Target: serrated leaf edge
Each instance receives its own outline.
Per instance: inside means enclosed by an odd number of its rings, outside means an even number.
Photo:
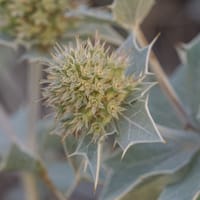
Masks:
[[[150,120],[154,128],[157,135],[159,136],[160,140],[156,141],[156,140],[153,142],[161,142],[166,143],[166,141],[165,141],[157,127],[157,126],[152,117],[149,110],[148,105],[149,96],[148,95],[145,101],[145,109]],[[141,143],[152,143],[150,142],[149,142],[145,140],[143,141],[133,141],[129,143],[125,149],[122,148],[122,146],[120,146],[123,150],[122,159],[123,159],[126,153],[130,147],[136,144]],[[118,144],[120,145],[119,142]]]

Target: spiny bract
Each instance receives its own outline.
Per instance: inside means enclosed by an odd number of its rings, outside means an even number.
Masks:
[[[51,45],[63,34],[67,27],[68,27],[69,23],[64,15],[64,13],[69,4],[67,0],[39,0],[41,1],[35,0],[0,0],[0,15],[4,22],[4,23],[0,25],[1,30],[2,30],[21,41],[26,42],[32,43],[38,46],[45,48]]]
[[[48,105],[54,108],[57,115],[56,117],[61,126],[64,135],[73,134],[77,136],[83,134],[93,134],[95,140],[106,133],[105,129],[112,119],[118,119],[119,115],[124,109],[123,104],[126,98],[136,87],[138,80],[135,80],[133,76],[125,77],[125,70],[127,66],[127,59],[113,53],[109,56],[109,50],[105,48],[105,45],[100,43],[98,39],[93,43],[89,40],[82,42],[77,38],[76,46],[67,48],[59,46],[55,47],[55,53],[52,55],[52,59],[49,63],[49,67],[47,70],[48,76],[46,81],[48,85],[44,90],[44,97]]]

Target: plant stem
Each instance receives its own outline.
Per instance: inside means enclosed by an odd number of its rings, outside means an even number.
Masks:
[[[29,140],[29,144],[34,152],[37,152],[37,124],[39,116],[40,106],[39,102],[40,96],[40,81],[42,66],[39,64],[31,64],[29,71],[29,77],[28,98],[28,105],[29,109],[28,118],[28,128],[29,136],[28,134]]]
[[[42,67],[40,64],[36,64],[34,63],[35,64],[31,64],[30,63],[28,81],[29,79],[28,88],[28,109],[29,107],[28,114],[28,132],[27,130],[28,136],[28,143],[33,152],[37,154],[37,124],[39,116],[39,109],[40,87],[40,83],[41,71]],[[39,199],[39,195],[37,189],[36,181],[34,175],[30,174],[24,174],[22,180],[23,181],[26,193],[26,199],[29,200],[35,200]]]
[[[57,189],[49,177],[48,172],[47,172],[45,167],[43,167],[42,163],[41,165],[42,167],[40,168],[40,172],[39,174],[42,179],[46,185],[47,185],[50,190],[55,196],[57,200],[67,200],[67,198],[58,190]]]
[[[31,174],[27,172],[23,172],[25,173],[22,173],[22,182],[23,182],[26,193],[25,194],[25,199],[28,200],[35,200],[39,199],[38,195],[38,191],[37,190],[35,177]]]
[[[185,110],[184,107],[181,102],[174,89],[170,83],[165,73],[162,68],[160,63],[157,58],[153,51],[152,53],[151,51],[150,60],[150,66],[152,70],[155,74],[159,84],[162,89],[162,90],[175,110],[178,118],[186,130],[187,129],[192,129],[196,130],[196,129],[192,124],[190,118],[188,114]],[[142,47],[147,46],[148,44],[147,40],[144,35],[141,29],[139,27],[135,29],[136,36],[138,40],[138,41]]]

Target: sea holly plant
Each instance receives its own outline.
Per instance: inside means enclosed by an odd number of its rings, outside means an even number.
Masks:
[[[38,160],[41,165],[40,155],[38,155],[38,150],[39,146],[37,140],[37,136],[39,119],[40,79],[42,73],[41,70],[42,67],[39,62],[42,56],[45,60],[48,56],[48,52],[56,41],[65,42],[72,38],[71,29],[76,30],[80,24],[83,26],[85,21],[77,19],[78,18],[68,16],[66,13],[73,8],[73,1],[59,0],[60,1],[50,0],[45,0],[39,1],[35,0],[21,1],[8,1],[0,0],[0,14],[1,18],[0,25],[0,45],[2,48],[5,46],[17,51],[23,51],[21,58],[17,62],[26,60],[30,63],[30,67],[28,81],[29,79],[28,96],[28,103],[29,111],[28,117],[29,121],[27,122],[28,126],[26,132],[29,138],[27,143],[29,150],[22,153],[34,152],[30,157],[37,162]],[[110,41],[112,42],[110,43],[118,41],[118,45],[121,41],[121,37],[107,24],[103,24],[103,30],[99,24],[95,31],[99,29],[102,36],[107,39],[106,35],[113,35],[118,36],[118,39]],[[45,175],[48,171],[43,171],[43,181],[49,182],[48,186],[52,189],[55,195],[59,199],[63,199],[56,190],[52,182],[48,181],[49,177]],[[5,120],[4,111],[2,110],[3,115],[2,122],[3,124]],[[10,132],[8,128],[3,128],[3,132]],[[2,164],[2,170],[6,168],[6,164]],[[16,143],[11,141],[9,147],[10,147]],[[81,36],[82,36],[79,30],[75,32]],[[7,125],[9,120],[6,117],[6,123]],[[94,21],[92,28],[94,33]],[[8,150],[5,155],[9,155]],[[6,159],[5,163],[10,161]],[[14,139],[16,134],[12,134],[13,135]],[[12,155],[8,158],[13,158]],[[85,35],[89,32],[82,34]],[[14,133],[16,131],[10,131]],[[22,164],[26,162],[22,162]]]
[[[65,139],[70,135],[76,137],[78,145],[76,151],[71,155],[84,155],[95,180],[95,188],[97,185],[102,155],[102,143],[106,142],[106,138],[113,134],[114,140],[123,149],[124,153],[135,143],[162,142],[163,140],[152,119],[147,107],[147,90],[154,84],[148,81],[148,72],[147,67],[149,53],[151,46],[139,50],[131,36],[128,40],[132,47],[127,52],[135,50],[135,59],[127,54],[123,46],[116,52],[109,53],[109,49],[106,49],[104,42],[103,45],[97,37],[93,43],[89,40],[81,42],[78,38],[75,47],[59,46],[55,47],[55,53],[53,53],[52,58],[49,62],[49,67],[47,71],[48,79],[44,82],[48,84],[43,93],[47,103],[50,106],[55,110],[58,133]]]
[[[78,15],[74,16],[69,14],[67,14],[80,5],[70,0],[43,0],[39,2],[36,0],[20,1],[14,0],[10,1],[0,0],[0,17],[1,15],[0,28],[1,32],[0,37],[0,44],[16,48],[20,45],[24,46],[28,52],[26,57],[29,61],[32,57],[32,59],[36,59],[44,54],[47,56],[46,52],[48,52],[57,41],[64,42],[62,41],[68,42],[73,39],[75,33],[76,34],[85,36],[87,35],[94,34],[98,30],[100,34],[104,39],[109,41],[115,44],[120,44],[122,41],[122,37],[106,22],[96,23],[100,20],[96,19],[91,24],[87,19],[83,19]],[[14,43],[16,45],[11,45]]]
[[[151,69],[154,71],[159,83],[160,87],[166,96],[165,96],[155,88],[150,98],[151,101],[149,105],[151,111],[157,123],[170,127],[173,126],[178,130],[160,127],[158,127],[167,144],[142,144],[133,146],[128,150],[123,160],[120,163],[119,161],[124,151],[120,151],[110,159],[107,160],[106,165],[110,171],[110,176],[107,180],[100,199],[160,199],[158,200],[167,199],[198,199],[200,190],[199,171],[199,152],[200,148],[199,135],[200,132],[199,127],[198,114],[199,98],[197,90],[199,84],[199,58],[200,40],[197,38],[187,46],[182,54],[184,58],[183,63],[173,75],[169,82],[161,69],[158,62],[151,62]],[[130,10],[129,8],[137,7],[142,8],[141,1],[134,1],[131,6],[131,1],[117,1],[112,5],[116,20],[130,30],[138,30],[139,23],[141,15],[137,18],[136,14],[132,14],[134,9]],[[144,37],[140,35],[140,32],[136,32],[136,36],[141,44],[145,42]],[[119,9],[120,3],[124,9]],[[175,126],[177,120],[179,125]],[[170,101],[165,98],[167,96]],[[192,90],[193,94],[191,95]]]
[[[36,4],[36,0],[22,1],[8,1],[0,0],[4,21],[2,34],[17,39],[17,43],[30,44],[31,50],[35,50],[41,57],[45,51],[45,62],[40,63],[46,65],[43,94],[46,105],[52,108],[54,117],[54,123],[51,117],[46,123],[37,117],[38,88],[30,87],[29,111],[22,116],[20,112],[10,119],[0,108],[0,133],[9,133],[1,139],[0,152],[0,171],[10,171],[23,170],[39,176],[46,184],[57,199],[62,200],[70,198],[80,182],[89,183],[92,179],[93,190],[101,188],[100,200],[114,200],[118,199],[127,200],[137,199],[148,200],[166,200],[170,199],[181,200],[198,200],[200,196],[200,119],[200,100],[199,96],[200,74],[200,41],[198,37],[192,42],[182,47],[182,64],[172,76],[167,78],[155,56],[152,52],[152,47],[156,40],[148,45],[140,29],[140,25],[155,2],[139,0],[115,0],[111,6],[111,13],[82,8],[75,11],[63,12],[65,6],[60,7],[58,1],[48,0],[41,1]],[[99,28],[103,24],[100,35],[87,40],[81,37],[76,37],[76,42],[69,44],[57,35],[53,34],[58,42],[49,58],[47,49],[53,44],[49,36],[41,40],[44,36],[40,24],[48,21],[54,27],[52,33],[60,28],[68,28],[65,38],[80,31],[84,34],[96,31],[93,26],[96,22]],[[108,23],[125,28],[129,35],[123,43],[118,34]],[[62,13],[67,24],[55,24],[58,13]],[[108,43],[102,41],[101,33],[113,33],[111,39]],[[83,22],[80,27],[76,27],[77,19],[85,20],[90,25],[85,27]],[[31,32],[24,31],[28,21],[38,26],[31,26]],[[31,71],[34,78],[33,82],[39,84],[37,71]],[[27,16],[30,8],[34,8],[33,13],[40,17]],[[30,143],[23,141],[28,131],[30,134]],[[107,46],[112,43],[120,44],[118,48]],[[54,22],[45,19],[52,14]],[[35,11],[48,10],[47,14]],[[38,138],[31,137],[36,131]],[[9,43],[10,47],[15,47],[14,43]],[[92,199],[88,193],[86,199]],[[64,147],[65,155],[61,156]],[[60,4],[68,2],[60,0]],[[47,134],[51,131],[53,135]]]

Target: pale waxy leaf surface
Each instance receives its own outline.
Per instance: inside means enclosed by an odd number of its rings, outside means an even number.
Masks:
[[[128,149],[129,147],[133,145],[139,143],[165,142],[164,141],[158,130],[151,117],[149,111],[148,113],[147,101],[146,99],[142,100],[140,99],[126,107],[128,108],[123,112],[120,117],[118,121],[116,121],[116,127],[118,132],[118,136],[116,140],[123,150],[124,152],[123,156]]]
[[[124,56],[128,58],[129,65],[125,73],[128,76],[139,77],[143,77],[143,81],[137,86],[136,90],[129,95],[126,100],[128,104],[125,111],[121,113],[119,119],[115,122],[117,133],[118,131],[118,136],[116,140],[119,144],[125,153],[131,145],[138,143],[164,142],[162,137],[157,129],[155,124],[149,112],[148,107],[148,101],[146,96],[147,92],[155,83],[147,80],[150,75],[148,71],[148,64],[150,51],[153,43],[146,47],[142,49],[139,48],[136,43],[133,35],[130,35],[127,39],[117,51],[118,54]]]
[[[150,10],[154,3],[154,0],[115,0],[112,6],[113,16],[116,21],[127,28],[132,28],[136,25],[140,24],[146,16]]]
[[[170,185],[164,190],[159,199],[160,200],[172,200],[170,199],[177,200],[193,200],[197,199],[198,195],[198,194],[200,191],[200,154],[198,154],[194,161],[190,163],[190,168],[188,172],[183,178],[183,179],[175,184]]]
[[[133,34],[130,34],[130,35],[118,49],[117,52],[120,56],[123,56],[128,59],[128,67],[125,73],[127,76],[133,75],[136,77],[137,77],[146,73],[148,73],[148,68],[149,56],[153,43],[152,43],[148,46],[140,49],[136,42],[135,38]]]
[[[110,177],[105,185],[104,189],[102,193],[101,199],[106,200],[114,200],[122,198],[126,194],[139,184],[146,178],[151,177],[157,175],[166,175],[175,173],[191,161],[195,153],[199,150],[200,146],[200,137],[196,134],[191,132],[187,132],[175,130],[164,128],[159,128],[162,134],[167,142],[166,144],[161,143],[155,144],[150,144],[136,145],[130,148],[125,155],[122,160],[121,157],[123,152],[121,152],[106,162],[111,171]]]
[[[92,177],[94,180],[95,181],[97,174],[97,168],[101,166],[97,166],[97,160],[98,146],[97,144],[93,142],[91,133],[90,135],[84,136],[79,140],[76,150],[71,154],[70,153],[70,157],[77,156],[83,156],[85,160],[86,161],[92,176]]]

